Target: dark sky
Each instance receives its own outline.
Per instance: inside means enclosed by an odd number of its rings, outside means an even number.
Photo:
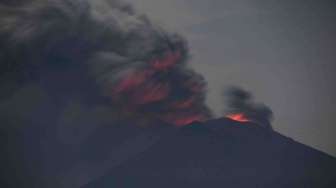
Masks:
[[[241,86],[253,93],[257,100],[270,106],[275,114],[274,128],[281,133],[303,143],[336,156],[336,127],[334,120],[336,113],[336,86],[335,82],[336,78],[336,7],[334,1],[288,0],[183,0],[126,0],[131,2],[141,11],[146,13],[153,20],[168,29],[182,33],[189,40],[192,56],[191,66],[203,74],[208,81],[208,103],[218,116],[225,110],[221,93],[224,88],[230,85],[236,85]]]

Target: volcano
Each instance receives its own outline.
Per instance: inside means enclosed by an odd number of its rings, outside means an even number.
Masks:
[[[160,135],[158,139],[144,150],[134,155],[115,167],[111,168],[102,176],[82,187],[89,188],[134,187],[158,188],[167,187],[171,188],[218,187],[240,188],[251,187],[284,188],[315,187],[336,187],[336,159],[324,153],[297,142],[274,131],[261,127],[250,122],[241,122],[226,118],[222,118],[201,123],[197,122],[189,125],[168,131],[153,131],[154,135]]]
[[[115,0],[11,0],[0,1],[0,154],[0,188],[114,188],[135,187],[158,188],[219,187],[223,188],[258,187],[272,188],[283,187],[289,188],[308,187],[336,187],[336,161],[333,157],[296,142],[273,131],[271,126],[272,112],[267,106],[253,102],[252,95],[240,89],[232,89],[229,95],[229,118],[214,119],[210,109],[206,103],[207,84],[203,76],[192,69],[189,46],[185,38],[176,33],[167,32],[161,27],[151,22],[147,16],[137,12],[131,5]]]

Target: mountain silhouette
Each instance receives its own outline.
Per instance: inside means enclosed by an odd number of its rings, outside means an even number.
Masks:
[[[198,122],[181,128],[151,131],[149,138],[155,140],[135,153],[130,157],[108,169],[105,173],[87,183],[83,188],[132,187],[161,187],[177,188],[202,187],[227,187],[231,188],[260,187],[285,188],[336,187],[336,160],[331,156],[295,141],[276,132],[259,126],[251,122],[242,123],[226,118],[222,118],[203,122]]]

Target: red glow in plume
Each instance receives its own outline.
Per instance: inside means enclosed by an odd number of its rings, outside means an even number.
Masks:
[[[156,72],[159,71],[163,71],[168,69],[175,65],[181,57],[181,56],[180,52],[169,52],[162,58],[158,58],[151,61],[148,63],[151,65],[151,69],[140,71],[133,73],[130,74],[118,84],[114,90],[115,93],[118,93],[123,92],[136,87],[142,84],[151,76]]]
[[[155,70],[160,71],[166,70],[176,64],[181,57],[181,56],[180,52],[168,52],[164,57],[164,58],[159,59],[155,59],[150,62],[151,65]]]
[[[168,97],[170,88],[168,84],[154,83],[148,83],[148,84],[143,87],[144,88],[139,88],[138,91],[135,91],[133,98],[135,98],[137,104],[147,104],[153,102],[162,100]]]
[[[167,114],[162,116],[162,119],[167,122],[173,123],[176,126],[185,126],[194,122],[201,122],[206,120],[206,118],[203,114],[199,114],[187,113],[182,115],[182,112],[181,114],[177,113],[176,114],[172,113],[173,114]]]
[[[133,88],[143,83],[149,75],[150,73],[147,71],[143,71],[145,72],[137,72],[130,74],[118,84],[117,85],[114,90],[115,93],[123,92]]]
[[[174,123],[177,126],[184,126],[190,124],[194,122],[201,121],[203,121],[203,118],[204,120],[203,116],[199,115],[194,115],[196,116],[192,116],[179,119],[176,119]]]
[[[172,106],[174,108],[180,109],[184,109],[192,107],[193,103],[194,105],[195,99],[196,98],[192,97],[190,98],[185,100],[172,103],[171,107]]]
[[[168,70],[178,63],[181,57],[181,53],[178,51],[176,52],[168,52],[162,57],[149,61],[150,66],[146,69],[138,70],[127,75],[116,84],[113,90],[113,96],[115,101],[122,102],[125,112],[135,112],[142,107],[146,105],[167,105],[165,106],[157,106],[157,109],[166,109],[166,112],[150,112],[154,117],[177,126],[184,126],[196,121],[204,121],[207,117],[202,112],[198,111],[193,108],[198,101],[196,95],[202,92],[204,85],[194,80],[181,80],[181,83],[171,83],[170,78],[163,80],[158,79],[155,77],[156,73]],[[184,99],[174,99],[174,97],[170,98],[172,86],[172,84],[178,84],[192,92],[194,96],[190,96]],[[144,110],[139,113],[146,113]]]
[[[250,122],[250,120],[242,113],[237,113],[235,114],[231,114],[226,116],[226,117],[235,121],[242,122]]]

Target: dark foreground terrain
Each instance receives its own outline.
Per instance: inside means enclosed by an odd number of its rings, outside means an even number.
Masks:
[[[130,187],[184,187],[227,187],[231,188],[260,187],[275,188],[324,187],[336,187],[336,162],[335,158],[287,138],[273,131],[264,129],[250,123],[240,123],[223,118],[202,123],[197,123],[169,133],[163,136],[146,150],[138,154],[122,164],[112,168],[102,177],[90,182],[85,188]]]
[[[199,123],[194,123],[185,127],[177,128],[169,126],[154,126],[155,128],[141,128],[122,124],[118,126],[101,126],[92,131],[91,135],[80,143],[66,144],[62,143],[53,131],[43,131],[36,127],[31,127],[25,131],[8,132],[2,136],[5,154],[1,156],[2,187],[28,188],[32,187],[37,188],[121,188],[125,187],[164,188],[226,187],[231,188],[259,187],[266,188],[324,188],[336,187],[336,162],[335,158],[304,145],[296,142],[271,130],[260,127],[251,123],[242,123],[225,118]]]

